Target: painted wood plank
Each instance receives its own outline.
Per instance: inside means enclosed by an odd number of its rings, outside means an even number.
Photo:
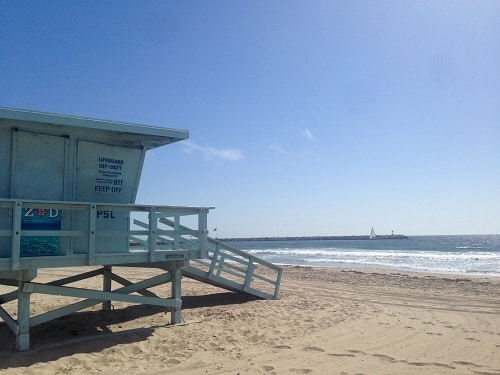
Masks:
[[[153,297],[149,297],[125,294],[118,292],[109,292],[69,287],[63,287],[44,284],[32,283],[25,283],[23,289],[23,293],[29,294],[32,293],[40,293],[44,294],[64,296],[81,298],[85,298],[102,301],[108,300],[140,304],[144,304],[168,307],[181,307],[181,300],[172,300]]]

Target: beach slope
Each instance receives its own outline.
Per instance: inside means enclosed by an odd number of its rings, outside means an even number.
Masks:
[[[114,310],[107,313],[89,310],[32,328],[32,350],[25,352],[10,352],[14,338],[4,323],[0,323],[0,373],[5,374],[87,374],[91,373],[130,374],[395,374],[500,374],[500,279],[468,276],[435,275],[374,270],[349,270],[285,266],[279,301],[264,301],[226,291],[188,279],[183,279],[183,325],[168,326],[170,315],[161,308],[114,303]],[[32,299],[32,314],[39,314],[63,303],[63,297],[34,295]],[[45,281],[73,274],[71,269],[40,270],[38,281]],[[133,280],[138,270],[116,269],[117,273]],[[86,280],[82,287],[100,288],[102,280]],[[169,286],[155,288],[159,294],[168,295]],[[140,273],[154,275],[157,270],[147,269]]]

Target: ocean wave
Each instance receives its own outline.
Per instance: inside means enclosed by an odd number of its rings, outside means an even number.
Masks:
[[[465,260],[469,259],[476,260],[500,260],[500,254],[491,252],[447,252],[425,251],[401,251],[391,250],[381,251],[361,250],[352,251],[354,250],[311,249],[301,249],[281,248],[283,249],[263,250],[250,250],[249,253],[258,256],[274,256],[278,255],[283,256],[295,256],[302,257],[306,256],[317,257],[321,256],[330,258],[349,257],[353,257],[357,258],[362,257],[391,258],[407,258],[436,259]]]
[[[436,273],[464,273],[475,274],[500,275],[500,236],[427,236],[411,238],[407,241],[301,241],[248,242],[243,244],[242,250],[256,256],[277,264],[287,264],[332,267],[348,267],[395,269]]]
[[[479,275],[500,276],[500,265],[495,269],[480,269],[477,264],[472,268],[467,267],[467,265],[458,265],[453,263],[447,264],[417,263],[407,264],[409,263],[391,263],[380,261],[373,259],[336,259],[324,258],[322,259],[302,259],[301,262],[315,266],[365,268],[375,268],[395,270],[401,270],[419,272],[451,274],[472,274]]]
[[[461,273],[500,274],[500,254],[489,252],[466,251],[460,252],[412,251],[391,250],[385,251],[354,250],[324,249],[301,249],[281,248],[281,249],[250,251],[250,253],[269,261],[284,264],[305,264],[323,266],[330,266],[380,268],[439,273]]]

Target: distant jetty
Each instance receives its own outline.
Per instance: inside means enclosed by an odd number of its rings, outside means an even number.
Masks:
[[[340,236],[311,236],[289,237],[261,237],[239,238],[228,238],[220,239],[218,240],[228,242],[235,241],[289,241],[312,240],[387,240],[404,239],[408,239],[408,236],[400,234],[392,234],[390,235],[377,235],[374,237],[370,237],[370,235],[362,235]]]

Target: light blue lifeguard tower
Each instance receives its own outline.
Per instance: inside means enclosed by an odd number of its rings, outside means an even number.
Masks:
[[[0,317],[15,335],[17,350],[28,350],[30,346],[30,328],[100,303],[104,310],[109,310],[113,301],[162,306],[171,311],[171,324],[181,323],[181,277],[185,276],[236,292],[249,293],[264,299],[277,299],[282,270],[277,266],[243,252],[208,236],[207,216],[211,207],[155,206],[134,204],[146,151],[154,148],[187,139],[189,135],[187,131],[5,108],[0,108],[0,288]],[[30,296],[35,293],[81,298],[79,302],[34,316],[30,315]],[[36,283],[38,268],[77,267],[81,273],[81,266],[91,266],[88,271],[48,283]],[[115,274],[113,266],[161,269],[160,275],[132,283]],[[93,277],[102,277],[102,290],[83,289],[67,285]],[[160,297],[147,289],[171,282],[169,297]],[[4,305],[17,299],[17,316]],[[193,229],[182,223],[186,220],[197,223]],[[112,289],[113,282],[122,286]]]

